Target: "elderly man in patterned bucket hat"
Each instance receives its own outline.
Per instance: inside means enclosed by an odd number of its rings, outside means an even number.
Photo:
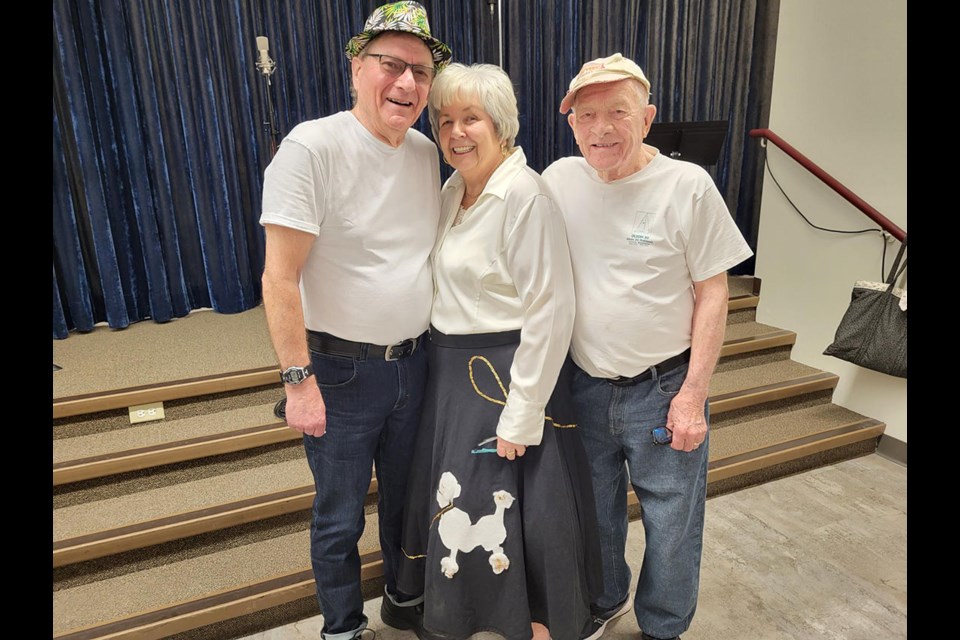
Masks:
[[[386,590],[381,613],[385,624],[415,631],[422,640],[430,636],[422,627],[422,598],[396,592],[395,571],[399,561],[403,503],[426,378],[426,340],[433,290],[430,256],[438,226],[440,173],[436,146],[412,127],[424,109],[434,76],[451,58],[450,49],[432,35],[424,8],[416,2],[395,2],[378,7],[346,47],[355,101],[351,109],[297,125],[282,142],[264,175],[261,221],[267,240],[262,294],[271,337],[279,362],[285,390],[284,416],[289,427],[303,434],[304,447],[316,488],[311,525],[311,558],[324,624],[320,635],[327,640],[354,640],[366,629],[357,545],[364,528],[364,505],[374,463],[378,482],[378,519]]]

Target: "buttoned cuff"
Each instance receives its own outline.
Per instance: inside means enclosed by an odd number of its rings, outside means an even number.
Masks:
[[[499,437],[513,443],[528,446],[539,445],[542,441],[545,417],[545,409],[538,403],[525,402],[517,399],[515,395],[510,395],[500,418],[496,432]]]

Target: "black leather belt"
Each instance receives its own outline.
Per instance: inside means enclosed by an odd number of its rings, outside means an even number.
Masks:
[[[665,360],[642,372],[636,376],[627,378],[622,376],[605,380],[610,384],[623,387],[636,385],[652,378],[652,372],[655,367],[659,375],[664,374],[690,360],[690,348],[681,353]]]
[[[351,357],[382,359],[389,361],[397,360],[409,356],[415,352],[425,338],[426,334],[391,345],[384,346],[341,339],[326,333],[307,330],[307,336],[308,346],[310,350],[318,353]]]

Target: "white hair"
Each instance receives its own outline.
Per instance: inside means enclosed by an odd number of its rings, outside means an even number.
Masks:
[[[493,122],[498,136],[508,151],[513,148],[519,125],[517,101],[511,80],[504,70],[498,66],[490,64],[474,64],[469,66],[453,62],[436,76],[428,97],[429,118],[434,139],[439,141],[439,112],[444,108],[458,99],[476,99]]]

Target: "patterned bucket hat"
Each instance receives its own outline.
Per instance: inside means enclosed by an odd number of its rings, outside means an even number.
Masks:
[[[351,59],[360,54],[369,41],[382,32],[393,31],[410,33],[424,41],[431,51],[436,68],[441,69],[451,60],[452,52],[448,46],[432,36],[425,8],[417,2],[401,1],[383,5],[374,10],[365,22],[364,30],[349,41],[345,48],[347,58]]]

